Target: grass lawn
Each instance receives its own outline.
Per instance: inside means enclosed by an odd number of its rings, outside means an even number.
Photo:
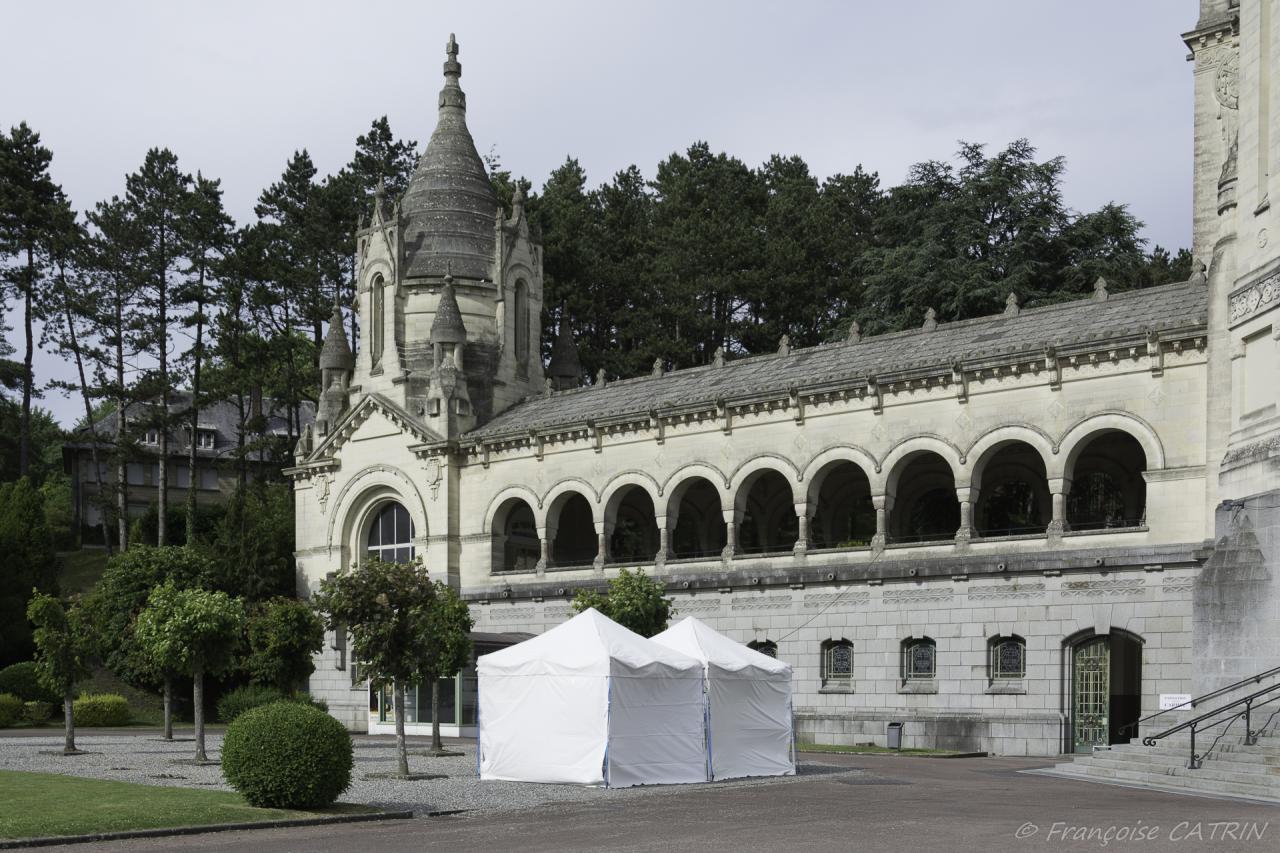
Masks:
[[[0,770],[0,838],[32,838],[167,827],[291,819],[377,810],[363,806],[337,805],[319,812],[309,812],[252,808],[235,792],[152,786],[51,774]]]
[[[799,752],[837,753],[854,754],[887,754],[926,755],[943,756],[960,754],[952,750],[927,749],[919,748],[905,748],[898,750],[890,749],[869,744],[855,745],[840,745],[818,744],[799,742],[796,747]]]
[[[106,568],[108,557],[105,549],[84,548],[76,551],[61,552],[57,556],[59,563],[59,585],[63,594],[76,593],[86,594],[94,588]]]

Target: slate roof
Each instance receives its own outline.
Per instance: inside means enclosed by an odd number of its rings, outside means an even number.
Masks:
[[[319,368],[326,369],[353,370],[355,365],[354,356],[350,348],[346,335],[340,308],[335,304],[333,314],[330,319],[329,326],[319,357]]]
[[[222,401],[204,406],[199,413],[198,428],[215,431],[215,448],[196,448],[199,458],[219,458],[227,455],[237,446],[238,407],[232,401]],[[265,428],[267,434],[287,435],[288,427],[285,406],[265,397],[262,405],[267,413]],[[171,455],[188,456],[189,450],[185,428],[180,427],[171,431],[169,449]],[[171,392],[169,401],[171,417],[179,417],[190,407],[191,395],[188,391]],[[130,422],[141,428],[150,409],[159,407],[158,399],[148,403],[133,403],[128,408]],[[94,431],[106,442],[113,440],[117,414],[113,412],[104,417],[94,425]],[[73,433],[63,447],[69,449],[87,449],[89,445],[89,429],[82,428]],[[314,404],[303,400],[300,410],[300,421],[303,428],[313,423],[315,414]],[[143,452],[158,454],[160,448],[139,442],[138,449]],[[262,455],[256,451],[249,454],[250,459],[259,459]]]
[[[1061,350],[1102,340],[1141,336],[1148,330],[1190,330],[1207,325],[1207,286],[1191,281],[1111,295],[1106,301],[1087,299],[1024,310],[1013,316],[1002,314],[937,325],[933,331],[914,330],[867,337],[856,343],[834,343],[794,350],[788,355],[764,355],[728,361],[721,367],[706,366],[675,371],[660,377],[643,377],[607,383],[604,388],[588,387],[525,400],[467,435],[471,438],[485,438],[582,423],[588,420],[644,414],[655,408],[662,409],[788,390],[793,384],[801,388],[859,380],[912,369],[947,368],[959,359],[966,364],[1023,353],[1040,355],[1047,345]]]

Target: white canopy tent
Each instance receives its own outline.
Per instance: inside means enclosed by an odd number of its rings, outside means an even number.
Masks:
[[[712,779],[716,780],[749,776],[792,775],[795,771],[791,686],[792,672],[790,665],[751,649],[714,630],[695,618],[688,618],[654,637],[655,642],[702,661],[705,667],[709,705],[707,737]]]
[[[624,787],[642,784],[706,782],[708,773],[702,662],[635,634],[591,608],[539,636],[477,659],[479,694],[478,770],[482,779],[570,783]]]

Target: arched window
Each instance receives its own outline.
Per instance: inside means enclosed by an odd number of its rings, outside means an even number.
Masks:
[[[414,537],[415,531],[413,522],[405,508],[400,503],[390,502],[382,507],[371,523],[367,539],[367,553],[384,561],[402,563],[411,561],[415,555]]]
[[[747,643],[747,647],[760,653],[772,658],[777,659],[777,644],[769,640],[754,640]]]
[[[1025,678],[1026,669],[1025,640],[1015,635],[993,637],[989,643],[989,679],[993,681]]]
[[[907,638],[902,644],[902,678],[903,682],[932,679],[936,677],[936,643],[928,637]]]
[[[1143,473],[1146,469],[1146,458],[1140,443],[1126,432],[1104,431],[1089,439],[1077,453],[1069,474],[1071,485],[1067,499],[1066,512],[1069,528],[1078,531],[1142,526],[1146,520],[1146,486]]]
[[[517,362],[523,366],[527,361],[529,354],[529,347],[530,335],[528,285],[522,278],[516,282],[513,317],[514,323],[514,352]]]
[[[853,643],[845,639],[827,640],[822,645],[822,653],[820,665],[822,688],[852,688],[853,678]]]
[[[376,275],[372,280],[370,287],[370,328],[367,337],[369,341],[371,366],[376,368],[380,366],[383,344],[384,312],[384,278],[380,275]]]

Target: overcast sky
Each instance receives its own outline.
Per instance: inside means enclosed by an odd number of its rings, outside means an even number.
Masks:
[[[505,167],[539,185],[569,154],[579,159],[594,185],[634,162],[651,178],[657,161],[699,139],[757,166],[772,153],[799,154],[819,177],[864,166],[892,186],[915,161],[952,156],[960,139],[999,147],[1020,136],[1030,139],[1044,156],[1066,156],[1066,202],[1081,212],[1113,200],[1130,205],[1150,243],[1176,248],[1190,243],[1192,80],[1179,34],[1194,27],[1196,0],[912,0],[908,2],[556,2],[242,2],[65,2],[42,0],[0,4],[0,124],[30,123],[54,154],[52,173],[81,211],[123,190],[123,179],[154,145],[172,148],[184,170],[222,179],[228,210],[242,223],[251,218],[254,201],[297,149],[308,148],[322,174],[340,169],[373,119],[386,114],[396,135],[425,142],[432,130],[447,34],[457,33],[470,128],[481,152],[496,151]],[[65,422],[74,421],[79,405],[52,395],[41,401]],[[39,358],[41,382],[65,370],[54,358]]]

